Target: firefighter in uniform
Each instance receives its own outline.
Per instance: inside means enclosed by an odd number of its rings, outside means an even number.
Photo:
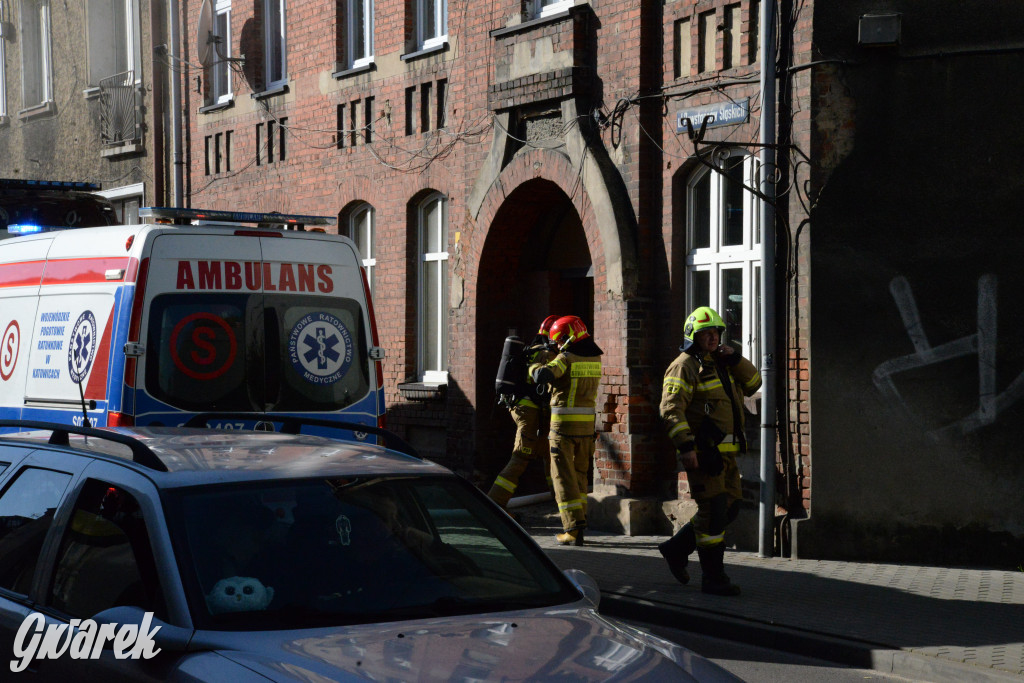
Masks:
[[[520,478],[531,461],[540,458],[542,463],[546,463],[548,454],[547,443],[540,429],[546,428],[548,408],[548,395],[540,395],[535,391],[536,387],[528,377],[523,377],[522,384],[516,387],[510,398],[509,410],[516,427],[516,435],[510,460],[496,478],[487,495],[504,509],[516,490]],[[550,316],[543,321],[537,334],[525,351],[527,364],[547,362],[556,355],[549,347],[549,330],[558,316]],[[548,473],[546,477],[550,487],[551,478]]]
[[[530,375],[536,384],[551,384],[549,439],[553,485],[564,533],[555,536],[561,545],[583,545],[583,535],[586,524],[586,503],[588,491],[588,471],[595,449],[595,427],[596,405],[602,370],[601,359],[603,352],[594,341],[582,320],[575,316],[565,316],[555,321],[548,336],[561,352],[546,364],[538,363],[530,366]]]
[[[721,343],[726,326],[717,312],[708,307],[699,307],[686,320],[680,354],[669,366],[664,376],[660,413],[668,428],[668,434],[676,450],[678,463],[686,471],[691,495],[698,507],[697,513],[681,530],[658,547],[674,576],[685,585],[689,580],[687,569],[688,557],[696,548],[702,569],[702,592],[719,595],[739,595],[740,588],[731,583],[724,571],[724,530],[737,515],[742,494],[735,454],[746,451],[742,396],[751,396],[760,388],[761,378],[755,366],[732,345]]]

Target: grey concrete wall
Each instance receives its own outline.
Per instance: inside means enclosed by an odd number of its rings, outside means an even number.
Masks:
[[[815,86],[839,91],[850,110],[816,110],[815,120],[836,116],[851,123],[845,138],[817,136],[818,151],[846,146],[831,168],[817,168],[818,200],[811,219],[811,520],[798,524],[795,539],[798,555],[1017,566],[1024,558],[1024,454],[1020,445],[1024,422],[1024,322],[1019,298],[1024,290],[1024,155],[1024,129],[1020,124],[1024,93],[1016,83],[1024,69],[1024,14],[1015,3],[961,2],[885,3],[886,10],[902,12],[902,43],[895,47],[857,48],[857,16],[880,9],[877,2],[816,4],[815,29],[816,58],[847,60],[845,65],[832,64]]]
[[[50,4],[52,78],[52,104],[40,112],[26,115],[22,99],[22,47],[20,3],[9,3],[3,11],[5,72],[6,76],[7,118],[0,123],[0,177],[97,182],[106,190],[136,183],[145,183],[147,200],[152,201],[158,197],[154,190],[165,175],[155,167],[160,157],[154,117],[160,106],[153,100],[155,72],[165,71],[168,59],[164,50],[154,50],[154,44],[161,41],[166,10],[159,1],[154,8],[150,0],[139,0],[136,6],[139,37],[143,127],[141,144],[124,153],[112,156],[102,154],[100,101],[94,83],[90,83],[86,9],[86,3]],[[154,28],[159,34],[154,42]]]

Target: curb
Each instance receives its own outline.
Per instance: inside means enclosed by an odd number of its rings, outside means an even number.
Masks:
[[[723,639],[825,660],[858,668],[867,669],[934,683],[1020,683],[1022,677],[1009,671],[998,670],[887,647],[880,644],[826,635],[779,625],[743,619],[703,610],[667,605],[602,590],[599,612],[609,616],[643,622],[648,622]]]

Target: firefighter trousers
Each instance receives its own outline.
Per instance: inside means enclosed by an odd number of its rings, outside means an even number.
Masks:
[[[519,481],[530,462],[536,459],[545,465],[548,457],[548,445],[541,430],[547,427],[544,419],[546,412],[535,406],[515,405],[508,410],[517,428],[511,458],[496,478],[488,493],[489,497],[501,506],[505,507],[517,489]],[[545,466],[546,476],[550,487],[550,477]]]
[[[739,470],[736,461],[736,453],[728,449],[729,444],[719,448],[723,459],[723,470],[718,476],[708,476],[698,469],[686,470],[691,496],[698,506],[697,512],[691,519],[696,537],[698,549],[714,547],[723,544],[725,530],[738,514],[742,493]]]
[[[595,450],[595,436],[569,436],[552,433],[550,437],[551,469],[552,483],[564,532],[586,527],[586,508],[589,485],[588,479],[589,469]]]

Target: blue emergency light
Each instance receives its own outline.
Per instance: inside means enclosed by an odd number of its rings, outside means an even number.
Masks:
[[[47,226],[32,224],[10,224],[7,229],[8,233],[16,235],[24,235],[68,229],[68,226]]]

